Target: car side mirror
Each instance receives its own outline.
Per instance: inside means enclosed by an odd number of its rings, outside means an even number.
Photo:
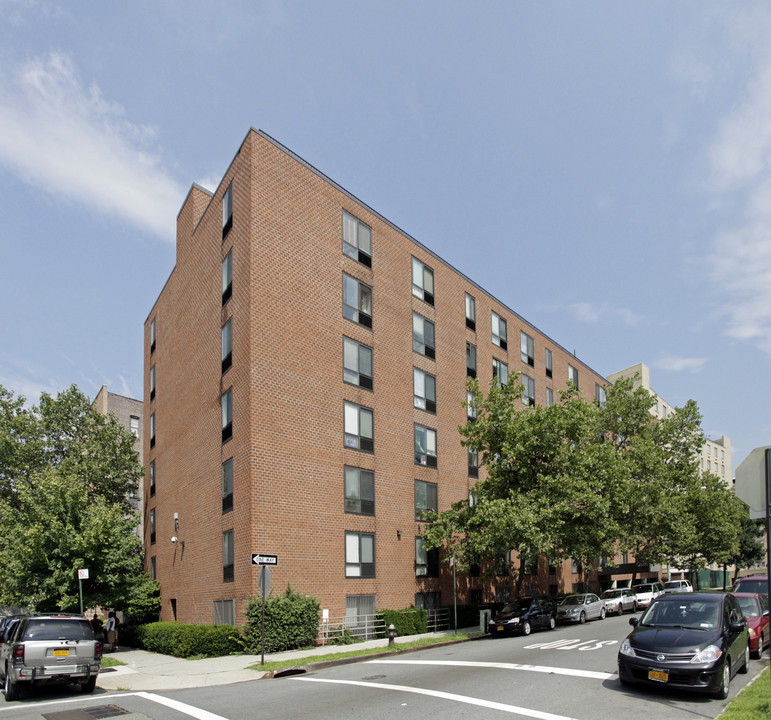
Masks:
[[[629,620],[629,624],[633,627],[637,627],[639,620],[637,617],[631,617]]]
[[[746,620],[741,620],[741,621],[730,623],[729,628],[731,632],[740,632],[745,629],[746,625]]]

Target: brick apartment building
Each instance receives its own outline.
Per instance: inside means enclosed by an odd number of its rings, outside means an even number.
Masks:
[[[450,604],[453,597],[451,573],[418,539],[422,508],[445,509],[470,493],[480,472],[456,431],[467,420],[466,379],[475,374],[484,382],[521,371],[528,403],[548,404],[571,378],[591,400],[606,380],[456,269],[266,134],[250,129],[215,193],[193,185],[178,216],[176,265],[145,323],[145,529],[147,570],[162,583],[162,620],[242,622],[247,597],[258,596],[258,569],[251,565],[251,552],[277,554],[279,564],[272,569],[272,592],[293,588],[317,596],[332,617],[371,613],[377,609]],[[459,577],[459,601],[494,601],[495,582]],[[569,560],[550,577],[547,569],[541,590],[571,590],[574,578]]]

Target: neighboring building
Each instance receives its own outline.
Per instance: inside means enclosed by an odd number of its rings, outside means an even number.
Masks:
[[[94,408],[104,415],[113,414],[118,422],[135,436],[134,448],[137,452],[139,463],[143,466],[144,448],[143,443],[144,437],[143,424],[144,406],[142,401],[112,393],[103,385],[93,401]],[[143,509],[144,487],[144,481],[141,477],[136,496],[130,498],[132,504],[139,514],[140,521],[136,531],[140,538],[144,537]]]
[[[700,456],[701,472],[712,472],[723,480],[727,485],[732,486],[733,482],[733,476],[731,456],[731,440],[724,435],[720,439],[714,440],[705,437],[704,444]],[[643,363],[639,363],[628,368],[608,375],[608,381],[613,383],[622,378],[629,378],[638,376],[634,386],[645,388],[655,399],[655,403],[650,412],[659,419],[665,419],[673,413],[676,408],[665,401],[651,388],[650,379],[650,369]]]
[[[589,400],[594,400],[605,379],[445,261],[267,135],[251,129],[214,194],[193,184],[178,216],[176,264],[145,324],[145,538],[148,571],[162,583],[162,620],[242,622],[248,596],[258,596],[258,568],[251,566],[251,553],[276,553],[279,562],[272,570],[272,592],[282,592],[288,587],[317,596],[332,618],[369,614],[380,608],[432,607],[453,602],[452,574],[436,552],[425,552],[418,536],[424,510],[445,508],[468,495],[484,470],[461,444],[458,427],[467,421],[466,378],[477,375],[482,384],[521,371],[527,405],[552,403],[571,377]],[[496,585],[477,578],[461,578],[459,601],[493,601]],[[574,578],[569,561],[545,576],[543,589],[571,589]]]

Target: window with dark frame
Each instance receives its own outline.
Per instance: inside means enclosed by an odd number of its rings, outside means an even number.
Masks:
[[[151,545],[156,543],[156,513],[155,508],[151,508],[149,512],[149,520],[150,542]]]
[[[548,407],[552,405],[554,401],[553,396],[553,392],[552,388],[548,387],[546,389],[546,407]]]
[[[526,374],[522,374],[520,380],[524,388],[522,395],[522,404],[529,407],[533,407],[536,405],[535,394],[535,380]]]
[[[576,388],[579,388],[579,379],[578,372],[577,368],[573,367],[572,365],[568,365],[568,380],[574,384]]]
[[[233,274],[232,251],[232,247],[222,261],[222,305],[225,305],[232,295],[232,280]]]
[[[545,348],[545,372],[546,376],[551,378],[553,376],[552,363],[553,358],[551,349]]]
[[[222,538],[223,538],[222,552],[223,564],[223,582],[234,582],[234,532],[232,529],[223,532]]]
[[[232,457],[222,462],[222,513],[225,514],[233,509],[233,494],[234,486],[233,463]]]
[[[508,367],[506,363],[494,357],[492,358],[492,378],[500,384],[502,385],[508,383]]]
[[[466,327],[476,332],[476,317],[475,298],[466,292],[465,297],[465,313]]]
[[[151,556],[150,561],[150,579],[155,580],[157,576],[156,561],[156,556]]]
[[[507,350],[507,321],[495,312],[491,310],[491,320],[492,342],[503,350]]]
[[[155,399],[156,391],[156,375],[155,364],[150,369],[149,379],[150,381],[150,399],[151,401]]]
[[[467,419],[470,421],[475,421],[478,415],[477,410],[476,399],[472,391],[468,390],[467,391],[466,407],[467,409]]]
[[[478,451],[469,447],[467,448],[468,462],[468,477],[479,478]]]
[[[345,532],[345,577],[375,578],[375,535],[371,533],[353,532]]]
[[[156,461],[152,460],[149,465],[149,496],[152,497],[155,495],[156,487]]]
[[[222,326],[221,335],[222,357],[222,374],[225,374],[232,365],[232,317]]]
[[[476,346],[468,342],[466,344],[466,360],[467,376],[471,378],[477,378],[477,359]]]
[[[374,471],[355,467],[345,466],[344,473],[345,513],[368,515],[374,515],[375,511],[374,480]]]
[[[595,386],[595,400],[598,406],[603,407],[606,402],[606,392],[604,387],[596,383]]]
[[[348,256],[369,268],[372,266],[372,233],[371,228],[354,216],[343,210],[342,214],[343,230],[343,253]]]
[[[436,430],[417,424],[414,424],[414,446],[415,464],[435,468],[437,467],[437,435]]]
[[[344,447],[370,452],[374,452],[373,421],[373,410],[347,401],[344,404]]]
[[[521,339],[521,361],[529,366],[534,367],[534,339],[523,331],[520,332]]]
[[[343,340],[344,362],[344,382],[358,386],[369,390],[373,389],[373,352],[371,348],[345,336]]]
[[[434,306],[434,274],[432,269],[413,256],[412,261],[412,295]]]
[[[422,521],[429,510],[438,511],[437,484],[415,479],[414,485],[415,521]]]
[[[233,413],[233,389],[231,386],[221,397],[222,423],[222,441],[223,443],[232,438],[233,428],[232,429]]]
[[[424,538],[419,537],[415,537],[415,567],[416,577],[439,577],[439,553],[438,548],[431,550],[426,550]]]
[[[343,272],[343,316],[346,318],[367,328],[372,328],[372,289],[367,285],[347,274]]]
[[[153,448],[156,443],[156,432],[155,413],[152,413],[149,418],[150,434],[150,447]]]
[[[435,330],[434,323],[421,315],[413,312],[413,350],[431,359],[435,359]]]
[[[223,195],[222,207],[223,209],[223,219],[222,238],[224,239],[231,229],[233,224],[233,187],[232,181]]]
[[[436,380],[434,376],[417,368],[413,368],[414,390],[414,407],[436,414]]]
[[[156,348],[156,318],[153,318],[150,325],[150,352],[153,353]]]

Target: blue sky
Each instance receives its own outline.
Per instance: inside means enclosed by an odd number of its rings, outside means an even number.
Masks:
[[[603,375],[643,362],[650,366],[652,387],[672,405],[697,400],[707,436],[732,438],[734,469],[755,446],[771,444],[769,376],[771,353],[771,8],[768,3],[692,1],[480,2],[241,1],[225,2],[0,0],[0,383],[36,402],[41,391],[55,392],[75,382],[92,398],[104,383],[113,392],[141,397],[143,322],[174,265],[175,216],[192,182],[215,188],[250,126],[264,130],[459,269]]]

